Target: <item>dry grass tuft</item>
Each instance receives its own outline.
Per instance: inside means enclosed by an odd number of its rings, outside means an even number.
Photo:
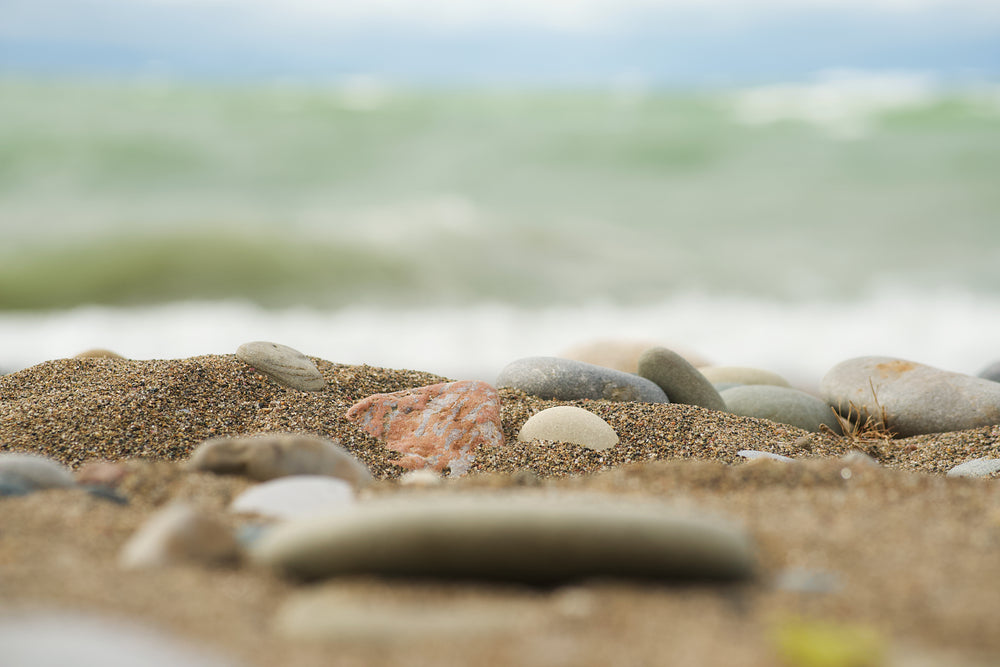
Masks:
[[[873,414],[863,410],[851,401],[848,405],[846,416],[841,414],[839,410],[831,407],[843,435],[852,448],[858,449],[879,461],[882,449],[896,435],[888,425],[888,415],[884,406],[879,402],[876,391],[870,379],[869,384],[876,410]],[[838,436],[828,427],[821,424],[821,429],[828,434]]]

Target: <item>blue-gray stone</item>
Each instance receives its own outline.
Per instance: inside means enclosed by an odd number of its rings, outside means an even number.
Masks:
[[[870,356],[847,360],[832,368],[821,381],[820,390],[824,399],[846,417],[849,411],[879,418],[884,409],[888,428],[897,436],[904,437],[923,434],[966,430],[1000,423],[1000,384],[985,379],[939,369],[919,363],[896,358]]]
[[[983,369],[978,375],[978,377],[984,379],[1000,383],[1000,361],[997,361]]]
[[[508,364],[498,375],[496,386],[513,388],[541,398],[558,400],[599,399],[621,402],[667,403],[669,400],[663,390],[650,380],[631,374],[582,362],[554,357],[526,357]]]
[[[75,486],[75,480],[69,468],[54,460],[31,454],[9,453],[0,453],[0,474],[5,485],[11,488],[24,487],[31,491],[52,488],[67,488]]]
[[[946,474],[947,477],[989,477],[1000,471],[1000,459],[980,458],[968,461],[951,468]]]
[[[830,406],[816,397],[794,389],[772,385],[744,385],[725,390],[721,394],[729,412],[738,415],[759,418],[790,425],[812,432],[819,432],[821,425],[826,425],[836,433],[840,433],[840,426]]]
[[[723,412],[726,408],[725,403],[714,387],[698,370],[679,354],[663,347],[654,347],[643,352],[638,359],[637,374],[653,382],[663,390],[671,402],[698,406]]]

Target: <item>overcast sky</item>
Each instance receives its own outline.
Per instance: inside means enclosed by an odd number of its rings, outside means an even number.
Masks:
[[[952,77],[995,77],[1000,71],[1000,0],[17,0],[0,0],[0,72],[112,74],[130,75],[151,69],[176,76],[330,78],[362,74],[412,81],[588,83],[629,75],[660,82],[717,82],[798,78],[819,70],[840,68],[921,71]]]

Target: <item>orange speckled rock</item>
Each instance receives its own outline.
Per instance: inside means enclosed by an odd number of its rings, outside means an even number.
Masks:
[[[503,444],[498,392],[487,383],[479,381],[459,381],[431,385],[392,393],[369,396],[350,408],[345,416],[374,437],[383,440],[389,448],[405,455],[397,464],[409,470],[429,468],[439,471],[449,468],[452,475],[463,475],[472,463],[476,448],[483,443]]]

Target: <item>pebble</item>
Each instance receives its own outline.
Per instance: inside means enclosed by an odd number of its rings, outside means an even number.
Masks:
[[[232,564],[239,560],[241,551],[233,532],[225,523],[201,513],[186,503],[175,503],[160,510],[136,531],[123,547],[119,560],[120,566],[131,569],[168,566],[183,563],[197,563],[213,565],[223,565]]]
[[[1000,459],[983,458],[979,458],[964,462],[951,468],[946,474],[947,477],[973,477],[980,478],[993,477],[995,473],[1000,472]]]
[[[93,358],[114,359],[120,360],[126,358],[121,355],[108,349],[100,348],[94,348],[86,350],[74,355],[73,359],[89,359]]]
[[[773,372],[757,368],[733,366],[708,366],[699,368],[700,373],[710,381],[713,385],[726,384],[730,383],[740,385],[768,385],[784,387],[791,387],[790,383],[783,377]]]
[[[271,342],[256,341],[240,345],[236,352],[237,358],[281,384],[296,389],[307,391],[320,391],[326,387],[326,381],[313,362],[302,353],[290,347]]]
[[[336,442],[328,439],[309,435],[281,433],[267,433],[250,436],[214,438],[204,441],[196,447],[186,465],[188,469],[246,476],[257,481],[265,481],[289,475],[323,475],[340,478],[358,487],[371,483],[372,476],[367,467]]]
[[[1000,383],[939,369],[919,363],[891,357],[868,356],[851,359],[840,363],[830,370],[821,381],[820,390],[824,399],[846,417],[851,409],[880,419],[879,405],[887,415],[887,425],[896,436],[901,437],[933,433],[959,431],[1000,423]]]
[[[859,450],[851,450],[839,458],[844,463],[853,466],[876,468],[880,467],[880,464],[873,458],[869,455]]]
[[[718,411],[725,411],[726,407],[725,403],[710,381],[680,354],[663,347],[654,347],[643,352],[637,361],[637,375],[650,380],[659,386],[670,399],[672,403],[695,405]]]
[[[543,440],[577,444],[592,450],[605,450],[619,443],[619,436],[606,421],[594,413],[575,406],[557,406],[540,411],[528,419],[519,431],[518,441]]]
[[[978,375],[978,377],[984,379],[1000,383],[1000,361],[997,361],[982,370]]]
[[[528,357],[514,361],[502,369],[497,379],[497,386],[514,388],[539,398],[562,400],[591,399],[625,402],[633,401],[653,403],[666,403],[670,400],[657,385],[649,380],[635,375],[583,362],[555,357]]]
[[[405,455],[396,464],[408,470],[427,468],[442,471],[447,467],[454,476],[465,474],[473,462],[476,450],[481,444],[502,445],[504,438],[501,425],[499,396],[495,388],[477,380],[441,383],[390,393],[370,396],[352,406],[346,413],[346,418],[355,423],[368,434],[385,442],[387,447]]]
[[[128,466],[122,463],[107,461],[89,461],[81,466],[76,472],[75,477],[77,484],[115,488],[129,475],[130,470]]]
[[[841,432],[840,426],[830,406],[821,399],[794,389],[772,385],[754,385],[748,384],[727,389],[720,394],[726,405],[727,411],[737,415],[765,419],[798,427],[811,432],[819,432],[821,425],[827,426],[837,434]]]
[[[661,346],[661,342],[649,340],[601,339],[577,344],[560,353],[559,357],[583,362],[629,373],[637,373],[640,356],[648,349]],[[695,367],[708,365],[708,360],[693,351],[670,347]]]
[[[603,496],[543,495],[524,492],[491,495],[439,496],[429,494],[407,498],[374,500],[359,505],[356,511],[287,522],[275,526],[255,544],[250,554],[254,561],[297,578],[310,579],[342,575],[373,575],[455,579],[469,578],[535,584],[546,584],[598,577],[671,579],[677,581],[708,580],[744,580],[755,574],[754,550],[747,533],[733,525],[694,514],[680,514],[660,503],[630,503]]]
[[[274,627],[278,635],[295,640],[339,642],[412,643],[435,637],[488,637],[493,635],[525,632],[544,620],[542,609],[530,600],[476,599],[451,599],[436,601],[430,606],[424,600],[367,599],[349,591],[322,587],[318,590],[308,590],[290,596],[275,616]]]
[[[749,460],[766,459],[774,460],[784,462],[795,462],[793,458],[775,453],[757,450],[741,450],[736,453],[738,455]]]
[[[0,663],[10,666],[51,667],[66,665],[77,667],[177,667],[237,667],[240,663],[229,657],[150,628],[116,618],[108,618],[91,611],[83,613],[58,610],[33,609],[29,611],[10,611],[0,614]]]
[[[290,519],[318,513],[350,509],[354,502],[354,493],[351,485],[343,480],[325,476],[307,475],[295,475],[272,480],[250,487],[234,499],[230,505],[230,510],[237,513],[251,514],[280,519]]]
[[[76,481],[70,469],[56,461],[45,457],[29,454],[4,452],[0,454],[0,482],[7,491],[1,493],[5,495],[22,495],[18,493],[10,493],[14,490],[21,489],[26,493],[38,490],[53,488],[68,488],[76,485]]]

